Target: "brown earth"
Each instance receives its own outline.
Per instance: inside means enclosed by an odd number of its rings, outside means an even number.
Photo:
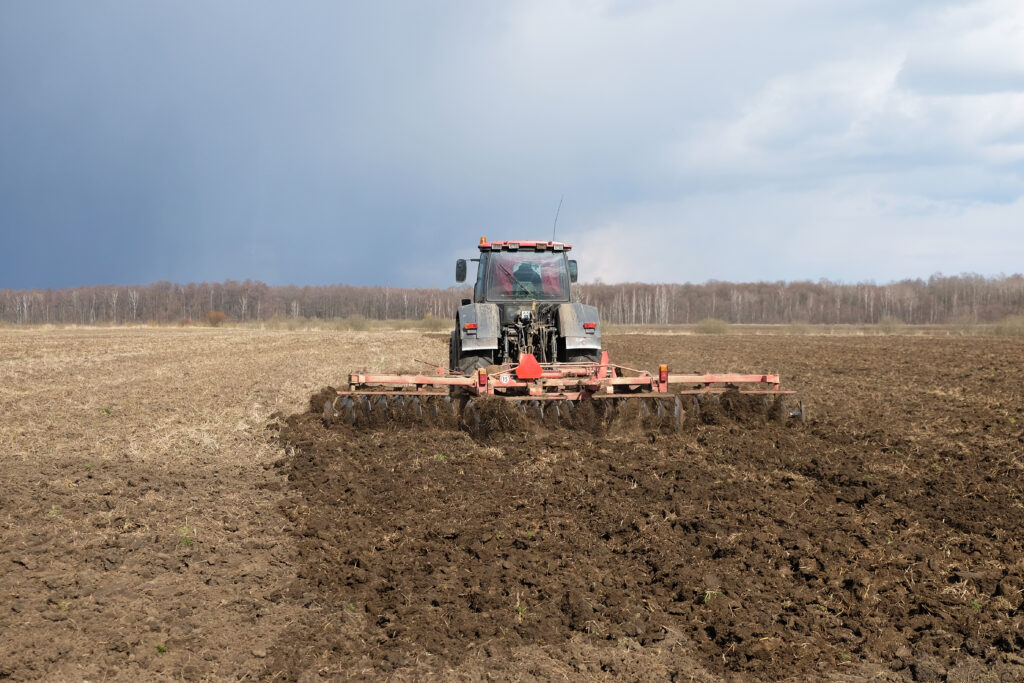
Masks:
[[[283,494],[280,479],[269,465],[282,454],[265,429],[270,413],[301,411],[311,393],[353,366],[384,370],[395,356],[418,357],[423,347],[421,334],[161,328],[11,329],[0,329],[0,654],[0,679],[70,681],[181,679],[235,680],[260,675],[279,633],[304,614],[304,608],[279,599],[295,579],[295,546],[279,511]]]
[[[310,612],[274,647],[269,668],[291,679],[307,674],[416,678],[428,675],[683,679],[820,677],[937,680],[1017,679],[1024,676],[1022,590],[1024,404],[1019,384],[1006,372],[1020,365],[1021,342],[902,338],[782,339],[627,336],[613,339],[609,350],[628,364],[648,368],[666,361],[679,370],[779,369],[810,405],[808,424],[774,424],[725,406],[712,424],[696,423],[681,434],[532,429],[489,416],[498,430],[475,439],[463,432],[415,427],[367,430],[322,425],[318,411],[290,417],[280,435],[296,454],[277,463],[301,499],[284,507],[298,537],[298,579],[287,596],[309,602]]]
[[[518,678],[1000,680],[1024,679],[1024,548],[1024,398],[1019,380],[1024,340],[997,338],[617,335],[607,341],[615,361],[649,369],[664,361],[678,371],[778,371],[809,405],[806,425],[767,423],[738,404],[675,435],[651,430],[538,427],[491,415],[495,430],[474,436],[460,430],[388,425],[371,430],[324,424],[306,407],[318,388],[341,381],[347,370],[415,367],[414,357],[438,363],[447,356],[443,336],[406,333],[269,332],[229,330],[0,330],[0,632],[0,679],[114,679]]]

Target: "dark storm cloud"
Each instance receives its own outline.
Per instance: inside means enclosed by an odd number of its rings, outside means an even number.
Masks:
[[[399,27],[328,3],[303,12],[265,6],[254,12],[249,3],[179,6],[151,4],[91,3],[46,10],[27,4],[5,9],[0,65],[8,103],[3,109],[2,223],[11,248],[5,253],[28,255],[5,261],[5,281],[25,287],[92,282],[247,277],[275,280],[373,280],[384,260],[379,252],[391,240],[419,241],[416,222],[440,218],[418,208],[429,199],[429,189],[413,171],[432,139],[422,120],[424,97],[417,54],[433,51],[428,32],[418,32],[415,16]]]
[[[932,212],[944,231],[970,220],[1003,246],[1002,224],[1020,215],[1020,112],[1012,88],[990,103],[971,97],[929,99],[944,82],[946,65],[930,47],[956,38],[976,73],[1003,73],[1016,35],[986,36],[1014,6],[1010,3],[830,3],[790,0],[778,3],[523,3],[7,2],[0,11],[0,202],[0,287],[255,278],[269,282],[448,285],[452,257],[469,252],[478,235],[548,237],[559,196],[566,194],[559,236],[580,242],[588,276],[637,279],[906,276],[907,255],[850,254],[843,227],[824,235],[822,226],[864,221],[864,235],[923,229],[900,215]],[[952,272],[982,268],[952,243],[950,250],[914,267]],[[728,266],[692,256],[697,248],[731,250]],[[766,266],[762,248],[792,240],[794,246]],[[993,200],[1009,208],[1004,215],[984,208]],[[625,242],[636,258],[621,262]],[[1002,108],[1002,118],[977,114]],[[805,254],[808,242],[825,255]]]

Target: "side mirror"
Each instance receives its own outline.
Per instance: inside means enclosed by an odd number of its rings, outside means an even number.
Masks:
[[[456,281],[460,283],[466,281],[467,268],[467,264],[465,259],[458,259],[456,263]]]
[[[568,264],[569,268],[569,274],[571,282],[575,283],[578,279],[578,268],[576,260],[569,260]]]
[[[464,299],[461,299],[461,305],[466,306],[464,305],[468,305],[471,303],[471,299],[466,298],[462,298]]]

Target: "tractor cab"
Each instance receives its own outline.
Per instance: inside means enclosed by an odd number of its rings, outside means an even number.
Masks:
[[[575,282],[577,278],[576,262],[567,258],[571,245],[558,242],[511,241],[489,242],[481,238],[478,266],[473,299],[475,303],[492,302],[541,301],[570,302],[570,282]],[[456,278],[459,283],[466,280],[466,261],[460,258],[456,265]]]

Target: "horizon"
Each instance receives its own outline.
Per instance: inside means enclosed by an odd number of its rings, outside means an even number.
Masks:
[[[1001,323],[1008,333],[1019,334],[1024,316],[1024,277],[1017,275],[998,279],[954,276],[883,284],[847,284],[821,281],[738,283],[718,280],[702,284],[660,284],[626,283],[577,286],[571,300],[598,308],[602,322],[634,324],[678,324],[716,317],[731,323],[769,324],[798,322],[876,324],[892,319],[914,324]],[[250,280],[240,282],[179,284],[166,281],[144,286],[102,286],[26,292],[0,291],[0,323],[26,324],[41,323],[101,324],[148,321],[160,323],[207,321],[214,325],[224,321],[243,322],[275,319],[421,319],[433,326],[449,327],[470,288],[397,288],[350,285],[310,286],[272,286]]]
[[[589,287],[598,286],[671,286],[682,287],[686,286],[703,287],[716,284],[741,285],[783,284],[787,286],[801,284],[819,285],[885,287],[907,283],[928,283],[935,279],[965,279],[978,278],[988,281],[1024,279],[1024,271],[989,275],[978,273],[959,273],[955,274],[933,273],[926,277],[909,277],[881,282],[870,280],[847,281],[822,278],[791,280],[729,280],[709,279],[701,282],[685,281],[678,282],[658,281],[628,281],[606,282],[600,280],[580,281],[577,286]],[[386,284],[358,284],[343,282],[330,282],[318,284],[303,284],[293,283],[275,284],[252,278],[179,282],[170,280],[155,280],[147,282],[78,284],[64,287],[22,288],[0,287],[0,292],[22,293],[27,292],[52,291],[56,292],[87,288],[144,288],[166,283],[179,287],[207,285],[220,286],[231,284],[248,284],[265,286],[271,289],[284,288],[346,287],[359,288],[420,289],[455,290],[471,288],[471,283],[454,283],[448,286],[398,286]]]

